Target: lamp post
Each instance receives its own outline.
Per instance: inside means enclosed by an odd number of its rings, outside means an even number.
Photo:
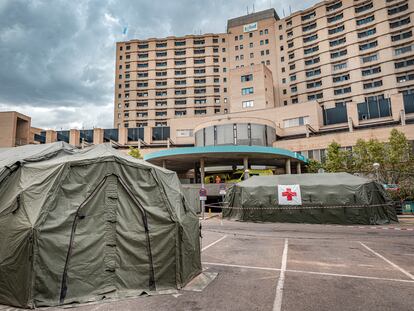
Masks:
[[[376,162],[374,164],[373,162],[373,167],[375,171],[376,175],[376,181],[379,182],[379,172],[380,164]]]

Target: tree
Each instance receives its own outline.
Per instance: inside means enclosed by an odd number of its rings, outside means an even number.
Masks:
[[[139,149],[137,148],[135,148],[131,146],[128,148],[130,149],[128,153],[131,156],[138,159],[142,159],[142,156]]]
[[[349,151],[342,150],[341,145],[333,141],[328,147],[326,156],[326,160],[324,164],[324,169],[328,172],[347,172],[350,168],[346,166],[352,166],[352,161],[348,158],[352,158]]]
[[[412,173],[414,168],[414,161],[411,146],[404,133],[401,132],[396,129],[393,129],[390,134],[389,141],[386,146],[387,160],[385,169],[387,170],[386,178],[388,183],[398,183],[402,179],[403,179]]]
[[[320,170],[319,169],[323,168],[323,164],[318,161],[313,159],[309,159],[309,160],[306,166],[308,174],[309,173],[316,173]]]

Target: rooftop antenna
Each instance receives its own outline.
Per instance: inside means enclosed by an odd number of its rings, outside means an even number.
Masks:
[[[253,1],[253,13],[255,13],[255,6]]]
[[[289,9],[290,13],[289,12],[290,16],[292,14],[291,5],[289,5]]]
[[[285,17],[285,12],[283,7],[282,11],[283,9],[283,17]]]
[[[249,10],[248,6],[246,6],[247,12],[247,16],[249,14]]]

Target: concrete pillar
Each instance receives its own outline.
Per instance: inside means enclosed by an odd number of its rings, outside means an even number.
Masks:
[[[57,141],[57,132],[53,130],[46,130],[46,143],[52,143]]]
[[[98,144],[102,144],[104,141],[104,129],[98,128],[94,128],[93,133],[93,144],[98,145]]]
[[[204,185],[205,173],[205,162],[204,158],[201,158],[200,161],[200,170],[201,184]]]
[[[405,110],[401,110],[400,113],[401,125],[404,126],[406,125],[406,123]]]
[[[285,174],[291,174],[291,161],[290,159],[286,159],[285,164]]]
[[[297,162],[296,167],[297,174],[301,174],[301,163],[299,162]]]
[[[80,131],[76,129],[71,129],[70,131],[69,140],[69,144],[71,144],[73,146],[79,146],[80,144]]]
[[[198,183],[197,182],[199,175],[199,169],[196,163],[195,162],[194,169],[194,183]]]
[[[244,175],[244,180],[248,179],[249,178],[248,167],[248,157],[244,157],[243,160],[243,166],[245,174]]]
[[[121,145],[127,145],[128,141],[128,128],[122,127],[118,129],[120,130],[119,131],[118,142]]]
[[[165,168],[166,168],[166,160],[162,160],[162,167]]]

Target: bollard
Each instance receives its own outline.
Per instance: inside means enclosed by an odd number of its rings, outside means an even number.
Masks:
[[[211,218],[211,208],[209,208],[209,218]]]

